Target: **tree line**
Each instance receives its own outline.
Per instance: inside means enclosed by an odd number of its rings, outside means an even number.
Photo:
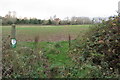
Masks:
[[[27,17],[21,18],[17,18],[16,16],[16,12],[10,12],[9,10],[8,14],[7,14],[3,17],[0,16],[0,19],[2,19],[2,25],[10,25],[14,23],[15,24],[32,24],[47,25],[75,25],[88,24],[99,23],[100,22],[100,18],[96,18],[95,20],[95,18],[91,19],[88,17],[74,17],[76,16],[69,18],[70,17],[66,17],[66,18],[62,20],[56,17],[56,14],[54,17],[50,17],[50,19],[46,20],[36,19],[38,18],[32,18],[28,19]]]

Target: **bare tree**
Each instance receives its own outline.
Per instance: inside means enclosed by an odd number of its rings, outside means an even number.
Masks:
[[[16,21],[16,12],[14,11],[11,12],[10,10],[6,16],[5,15],[5,19],[7,22],[11,22],[13,25]]]

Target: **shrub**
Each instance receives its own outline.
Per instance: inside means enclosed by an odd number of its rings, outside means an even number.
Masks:
[[[108,21],[103,21],[103,23],[101,24],[94,25],[94,27],[89,30],[83,37],[83,39],[77,39],[76,44],[75,44],[70,52],[72,54],[77,54],[76,62],[84,62],[84,63],[89,59],[91,59],[94,65],[99,65],[101,68],[101,70],[103,77],[118,77],[118,76],[120,73],[120,67],[119,69],[120,65],[120,17],[116,16],[114,17],[110,17]],[[79,53],[79,58],[78,56]]]

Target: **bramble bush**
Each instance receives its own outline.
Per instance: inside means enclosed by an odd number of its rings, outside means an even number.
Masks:
[[[120,17],[116,16],[112,17],[110,17],[108,21],[104,21],[100,24],[94,25],[95,26],[91,28],[83,37],[83,39],[77,39],[76,44],[75,44],[70,52],[70,54],[72,54],[76,55],[76,58],[73,60],[80,64],[84,63],[90,59],[94,65],[98,66],[99,70],[101,70],[102,74],[101,74],[102,76],[101,77],[111,78],[112,77],[120,77]],[[74,55],[73,59],[75,57]]]

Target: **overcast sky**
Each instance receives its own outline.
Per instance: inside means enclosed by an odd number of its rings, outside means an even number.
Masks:
[[[0,16],[6,16],[4,15],[8,13],[8,11],[16,11],[17,15],[17,17],[34,17],[42,19],[46,19],[50,18],[51,15],[53,17],[55,15],[60,18],[62,18],[62,19],[66,17],[79,16],[96,17],[105,17],[112,16],[117,14],[116,12],[118,9],[118,1],[120,1],[120,0],[0,0]]]

